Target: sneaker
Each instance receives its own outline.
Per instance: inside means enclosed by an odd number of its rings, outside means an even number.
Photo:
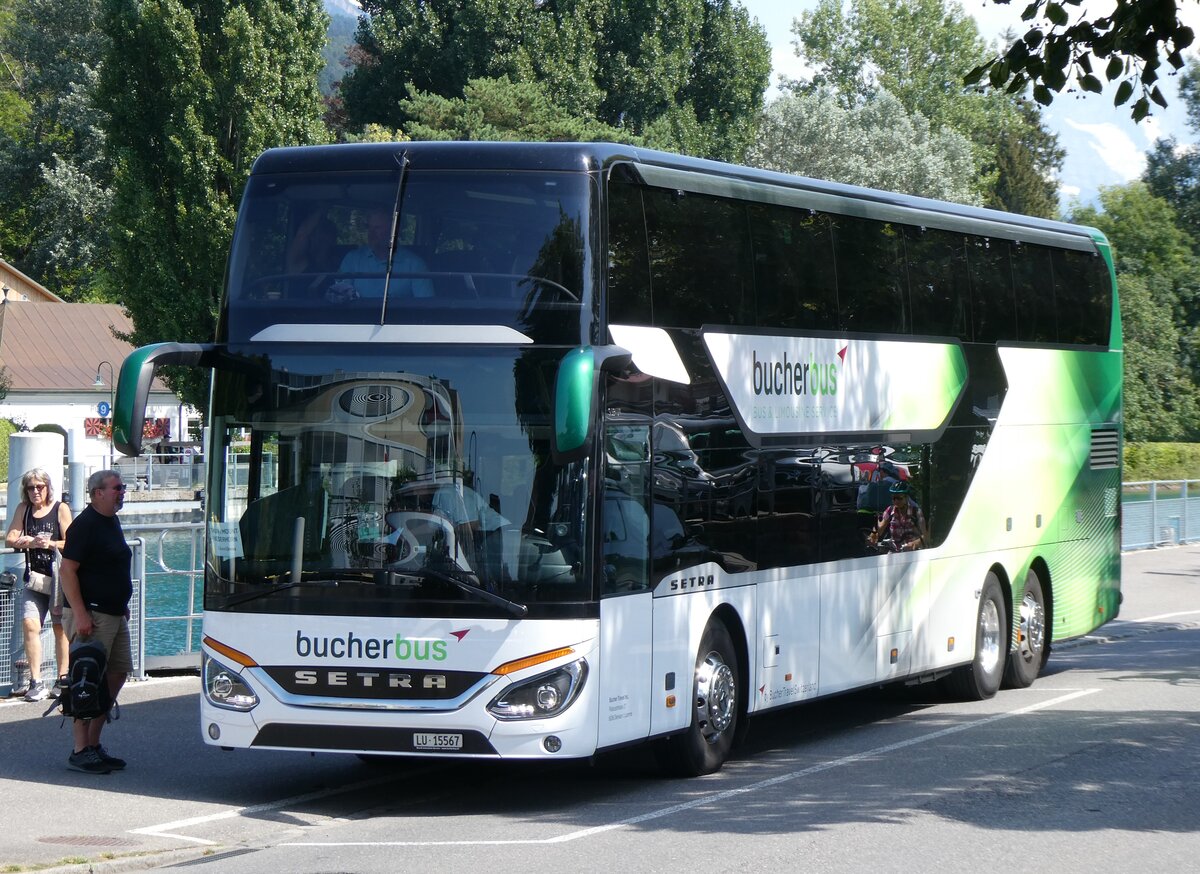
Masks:
[[[88,747],[78,752],[72,752],[68,759],[68,768],[74,770],[87,773],[106,774],[111,772],[113,766],[102,760],[94,748]]]
[[[32,681],[27,692],[25,694],[23,699],[27,702],[36,702],[41,701],[49,697],[49,692],[43,680],[38,679]]]
[[[123,770],[126,766],[126,762],[122,759],[111,755],[105,750],[103,746],[99,744],[91,748],[97,755],[100,760],[106,764],[113,770]]]
[[[61,697],[63,690],[69,686],[69,679],[65,676],[61,676],[56,681],[49,694],[51,698],[57,699]]]

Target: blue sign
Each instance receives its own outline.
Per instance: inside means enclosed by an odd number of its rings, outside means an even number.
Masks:
[[[107,418],[111,412],[111,408],[109,403],[105,401],[98,402],[97,409],[98,415],[103,418]]]

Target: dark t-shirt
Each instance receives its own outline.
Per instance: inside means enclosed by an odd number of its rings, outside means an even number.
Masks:
[[[83,602],[92,610],[111,615],[124,615],[132,595],[131,561],[132,551],[126,543],[120,523],[116,516],[107,517],[97,512],[90,506],[85,507],[67,530],[63,557],[79,563],[78,575]]]

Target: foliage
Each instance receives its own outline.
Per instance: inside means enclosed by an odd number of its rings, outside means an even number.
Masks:
[[[0,239],[6,253],[23,271],[68,299],[79,299],[98,283],[107,266],[108,231],[112,170],[105,154],[104,116],[92,103],[100,60],[106,48],[106,37],[94,26],[101,0],[14,0],[12,25],[5,33],[0,47],[29,110],[23,124],[16,129],[0,130],[0,208],[6,231]]]
[[[1124,445],[1123,481],[1128,482],[1142,481],[1195,479],[1200,471],[1200,444],[1190,443],[1154,443],[1132,442],[1127,440]]]
[[[844,107],[854,107],[881,89],[895,95],[908,113],[923,116],[935,132],[946,127],[963,135],[973,144],[978,173],[975,188],[988,205],[1045,216],[1057,216],[1055,175],[1065,157],[1053,134],[1046,130],[1037,107],[1022,107],[1019,97],[963,86],[962,72],[980,63],[992,52],[979,34],[976,24],[960,7],[945,0],[853,0],[845,7],[840,0],[821,0],[814,9],[801,15],[793,24],[797,54],[813,72],[808,80],[787,82],[791,90],[810,93],[830,88]]]
[[[467,83],[463,98],[450,98],[419,92],[401,103],[410,120],[406,129],[415,140],[540,141],[599,141],[641,144],[640,139],[598,122],[581,119],[551,101],[545,86],[537,82],[513,83],[506,79],[475,79]]]
[[[7,44],[14,22],[14,16],[11,8],[14,0],[0,0],[0,137],[12,137],[17,135],[27,122],[30,109],[22,94],[21,69],[15,58],[11,57],[7,49]]]
[[[7,482],[8,478],[9,456],[9,437],[13,434],[23,430],[19,424],[10,419],[0,419],[0,479]]]
[[[341,83],[347,123],[356,128],[371,122],[406,130],[413,110],[431,111],[428,98],[465,99],[468,82],[485,79],[509,81],[513,85],[539,83],[556,116],[571,114],[586,128],[595,122],[625,132],[621,138],[643,137],[665,148],[719,158],[738,159],[753,137],[753,123],[768,81],[770,62],[765,33],[734,0],[561,0],[532,4],[519,0],[366,0],[353,54],[357,64]]]
[[[128,339],[138,345],[167,340],[210,341],[236,209],[252,161],[268,146],[321,142],[327,137],[320,119],[322,108],[316,83],[328,19],[319,0],[232,0],[219,6],[199,0],[104,0],[103,28],[112,41],[103,69],[98,98],[110,116],[108,134],[117,167],[113,211],[115,269],[134,328]],[[167,382],[189,402],[202,410],[206,405],[203,375],[195,370],[167,374]]]
[[[746,161],[755,166],[812,177],[971,204],[980,202],[973,189],[975,170],[969,141],[949,129],[931,133],[929,122],[919,114],[909,114],[895,97],[883,90],[847,109],[830,90],[812,92],[776,98],[766,109],[757,142],[747,152]]]
[[[1184,146],[1173,137],[1158,140],[1147,156],[1147,166],[1143,176],[1153,193],[1169,202],[1176,209],[1180,225],[1193,239],[1193,247],[1200,247],[1200,153],[1194,145]],[[1193,61],[1179,80],[1179,90],[1187,109],[1188,125],[1193,134],[1200,134],[1200,64]]]
[[[1120,297],[1125,346],[1125,396],[1126,434],[1132,440],[1173,440],[1200,435],[1200,359],[1196,334],[1194,309],[1197,296],[1196,263],[1189,237],[1179,228],[1173,208],[1141,182],[1101,189],[1100,197],[1103,213],[1090,206],[1078,209],[1071,219],[1103,230],[1112,243]]]
[[[1152,102],[1164,108],[1167,104],[1157,84],[1163,59],[1176,71],[1184,66],[1182,52],[1192,44],[1195,34],[1178,19],[1179,0],[1114,0],[1116,6],[1110,14],[1087,19],[1085,11],[1073,15],[1069,7],[1081,8],[1083,0],[1031,0],[1021,13],[1022,21],[1031,23],[1023,37],[1009,45],[1003,53],[973,68],[964,80],[969,84],[981,81],[986,74],[993,89],[1003,89],[1008,93],[1023,93],[1032,86],[1034,98],[1041,104],[1050,105],[1056,92],[1081,90],[1100,94],[1103,89],[1100,74],[1109,82],[1118,82],[1113,105],[1122,106],[1139,92],[1129,111],[1136,122],[1150,114]]]

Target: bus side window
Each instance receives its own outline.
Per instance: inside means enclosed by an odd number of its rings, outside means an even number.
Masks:
[[[756,326],[772,328],[836,330],[838,325],[837,290],[830,216],[809,211],[762,204],[751,204],[749,209],[754,261],[756,302]]]
[[[1012,267],[1017,317],[1017,340],[1052,344],[1057,341],[1054,282],[1049,249],[1041,246],[1017,244],[1012,246]]]
[[[967,341],[972,339],[970,288],[968,280],[965,241],[960,233],[909,226],[905,228],[905,250],[913,314],[913,333],[924,336],[953,337]]]
[[[610,322],[619,324],[652,325],[652,319],[649,262],[641,189],[614,180],[609,187],[608,213],[609,227],[608,316]]]
[[[650,522],[647,510],[650,484],[649,467],[649,429],[648,424],[610,419],[606,424],[604,443],[606,458],[600,532],[602,560],[602,595],[609,595],[643,591],[649,587],[649,560]]]
[[[990,343],[1013,340],[1016,336],[1016,317],[1012,283],[1012,274],[1009,257],[1010,243],[1006,240],[972,237],[968,239],[968,264],[971,286],[973,325],[973,337],[976,342]]]
[[[744,325],[753,322],[753,288],[747,215],[745,202],[705,195],[652,188],[644,191],[655,326],[697,328],[705,324]]]
[[[837,216],[834,228],[834,244],[837,269],[840,325],[843,330],[861,332],[909,333],[911,328],[908,306],[908,285],[904,270],[903,245],[899,225],[849,216]]]
[[[1103,257],[1096,253],[1061,250],[1054,250],[1052,258],[1058,321],[1058,339],[1060,343],[1108,346],[1110,339],[1112,312],[1112,281]]]

